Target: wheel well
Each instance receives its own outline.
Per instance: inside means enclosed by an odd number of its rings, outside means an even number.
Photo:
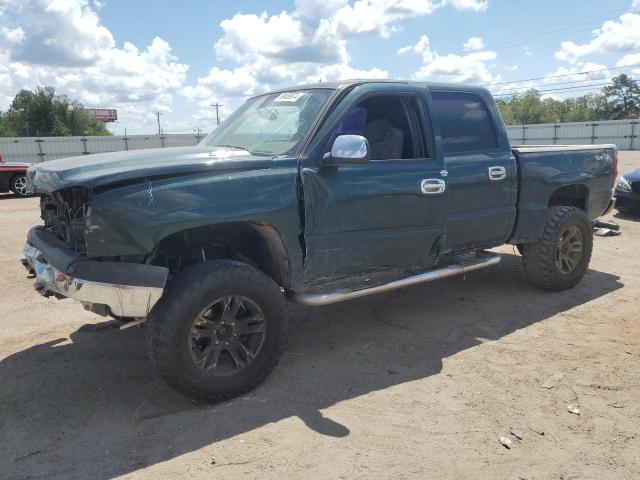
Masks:
[[[586,212],[587,208],[588,189],[584,185],[574,184],[569,185],[565,185],[554,191],[549,200],[549,206],[570,206],[578,208]]]
[[[286,288],[290,288],[290,275],[288,258],[282,239],[275,229],[271,226],[246,222],[233,222],[183,230],[167,236],[158,243],[148,258],[147,263],[166,266],[173,272],[180,270],[188,266],[214,259],[233,259],[254,265],[272,278],[280,285]]]
[[[9,183],[10,185],[13,184],[14,180],[18,177],[22,176],[26,176],[26,172],[17,172],[19,173],[15,173],[10,179]]]

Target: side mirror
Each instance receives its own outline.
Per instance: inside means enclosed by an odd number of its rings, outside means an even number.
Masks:
[[[330,153],[328,152],[324,155],[321,161],[321,165],[330,166],[357,164],[367,163],[370,159],[370,148],[368,140],[364,136],[358,135],[340,135],[335,139]]]

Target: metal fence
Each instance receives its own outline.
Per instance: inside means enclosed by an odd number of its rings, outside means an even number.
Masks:
[[[559,145],[574,144],[615,144],[619,150],[640,150],[640,118],[630,120],[621,120],[565,123],[547,124],[507,125],[508,136],[512,145],[555,144]]]
[[[192,146],[197,144],[203,139],[205,135],[183,134],[169,134],[165,135],[92,136],[80,137],[0,137],[0,152],[7,162],[39,162],[66,157],[118,151],[181,146]]]
[[[58,158],[116,151],[196,145],[205,136],[190,134],[169,134],[160,135],[98,136],[74,137],[0,137],[0,151],[6,161],[25,162],[40,162]],[[512,145],[555,144],[615,144],[619,150],[640,150],[640,119],[626,120],[524,125],[507,125],[507,131]]]

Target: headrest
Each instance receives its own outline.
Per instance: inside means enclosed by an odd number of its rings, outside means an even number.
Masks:
[[[366,130],[366,135],[371,143],[383,141],[385,138],[388,129],[391,128],[391,123],[386,118],[382,118],[374,121],[367,125]]]

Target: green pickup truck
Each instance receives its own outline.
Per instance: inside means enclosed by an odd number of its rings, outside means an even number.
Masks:
[[[501,257],[486,250],[507,243],[516,245],[523,256],[524,274],[534,285],[555,291],[573,287],[587,271],[592,249],[592,221],[612,207],[612,190],[617,174],[617,153],[613,145],[512,147],[491,94],[486,89],[466,86],[395,81],[349,81],[290,88],[251,98],[197,146],[112,153],[55,160],[31,167],[27,175],[28,187],[40,196],[43,224],[29,231],[23,261],[40,294],[77,299],[90,311],[123,319],[147,319],[147,347],[160,375],[171,386],[195,401],[213,402],[241,394],[259,385],[276,365],[287,341],[287,300],[307,305],[325,305],[476,270],[499,263]]]

